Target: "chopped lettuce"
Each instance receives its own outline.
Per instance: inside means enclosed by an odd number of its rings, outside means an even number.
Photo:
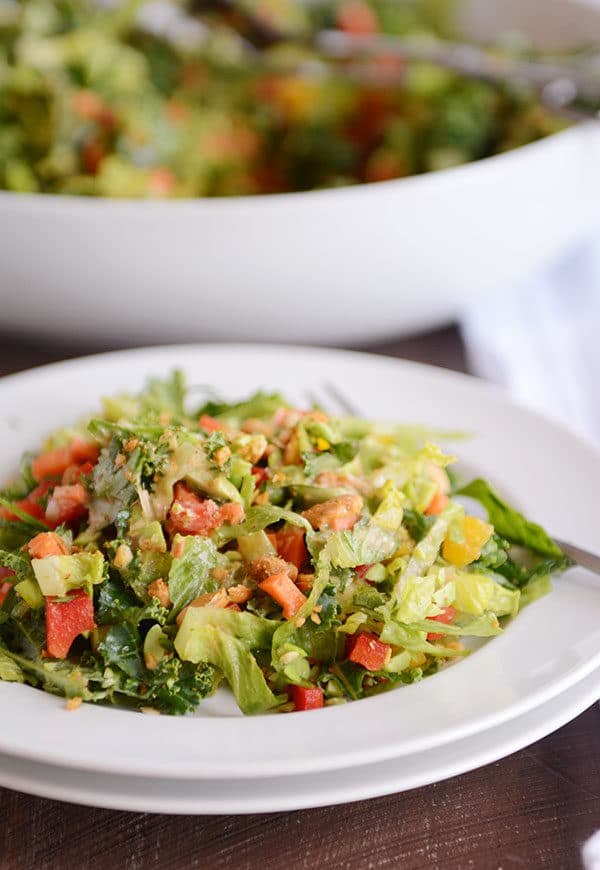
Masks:
[[[216,591],[218,583],[211,574],[217,563],[217,550],[214,544],[209,538],[192,536],[184,537],[176,534],[173,546],[176,552],[179,545],[183,547],[182,555],[173,559],[168,578],[169,593],[172,604],[172,617],[176,616],[182,608],[201,595]]]

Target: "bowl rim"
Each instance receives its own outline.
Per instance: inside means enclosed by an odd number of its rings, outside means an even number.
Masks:
[[[521,156],[535,158],[537,152],[579,138],[584,134],[600,129],[594,120],[576,122],[561,130],[523,145],[452,167],[383,181],[353,184],[321,189],[264,194],[252,194],[236,196],[164,198],[124,197],[106,197],[69,194],[31,193],[0,190],[0,206],[27,210],[33,208],[52,211],[66,207],[77,211],[117,209],[122,210],[135,210],[141,208],[146,212],[168,209],[169,211],[234,209],[238,206],[245,208],[262,208],[266,205],[272,206],[296,204],[305,206],[341,197],[365,198],[384,193],[407,191],[414,187],[421,189],[434,185],[450,184],[467,173],[475,175],[486,171],[489,166],[503,165]]]

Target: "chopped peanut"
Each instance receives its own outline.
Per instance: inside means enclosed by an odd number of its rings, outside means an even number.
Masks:
[[[231,587],[227,590],[230,601],[236,604],[242,604],[249,600],[253,594],[252,590],[242,584],[240,584]]]
[[[253,504],[258,505],[265,505],[269,503],[269,495],[267,491],[259,492],[255,493],[253,500]]]
[[[138,438],[132,437],[123,443],[123,449],[128,453],[133,451],[139,444]]]
[[[113,562],[114,567],[119,570],[127,567],[133,559],[133,554],[131,548],[126,544],[120,544],[116,551]]]
[[[239,524],[244,521],[245,514],[243,505],[238,502],[228,502],[221,507],[220,512],[222,520],[233,525]]]
[[[168,608],[172,606],[172,602],[170,597],[168,583],[162,578],[158,578],[149,584],[147,588],[148,594],[152,597],[156,597],[162,607]]]
[[[66,709],[70,711],[75,710],[81,707],[82,703],[82,697],[74,697],[68,699],[66,705]]]
[[[276,556],[265,556],[252,560],[248,565],[248,569],[252,577],[258,582],[262,581],[275,574],[285,573],[289,576],[291,580],[295,581],[298,576],[298,570],[296,566]]]
[[[226,570],[222,567],[218,566],[210,571],[211,577],[219,582],[223,582],[227,578],[228,574]]]
[[[286,465],[293,465],[300,464],[301,460],[299,445],[299,439],[297,433],[293,432],[285,447],[283,455],[283,460]]]
[[[229,447],[224,446],[215,451],[213,455],[213,459],[216,465],[220,467],[226,464],[231,457],[231,451]]]
[[[316,505],[303,512],[303,516],[308,520],[315,529],[320,529],[327,526],[335,530],[351,529],[360,516],[363,504],[362,498],[357,495],[342,495]]]
[[[225,608],[229,602],[228,603],[227,591],[222,587],[215,592],[211,593],[205,593],[192,601],[189,606],[192,607],[202,607]]]

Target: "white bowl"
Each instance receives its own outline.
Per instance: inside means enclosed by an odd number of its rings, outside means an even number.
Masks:
[[[442,324],[455,316],[463,305],[493,289],[519,281],[580,240],[600,217],[600,124],[589,122],[518,149],[454,169],[387,182],[305,193],[179,201],[130,201],[0,193],[0,262],[1,322],[4,329],[27,329],[47,334],[115,342],[148,340],[239,339],[342,343],[366,341]],[[462,14],[467,29],[480,38],[511,27],[525,32],[544,48],[600,41],[600,8],[580,0],[503,0],[470,0]]]

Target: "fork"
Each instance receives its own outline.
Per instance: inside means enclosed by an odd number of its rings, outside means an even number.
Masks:
[[[327,412],[327,401],[332,402],[334,406],[345,414],[355,417],[360,417],[364,416],[353,402],[334,384],[330,382],[322,382],[321,389],[327,397],[324,402],[312,391],[306,393],[306,397],[313,405],[317,405]],[[600,576],[600,556],[563,540],[553,537],[552,539],[565,555],[576,564]]]

